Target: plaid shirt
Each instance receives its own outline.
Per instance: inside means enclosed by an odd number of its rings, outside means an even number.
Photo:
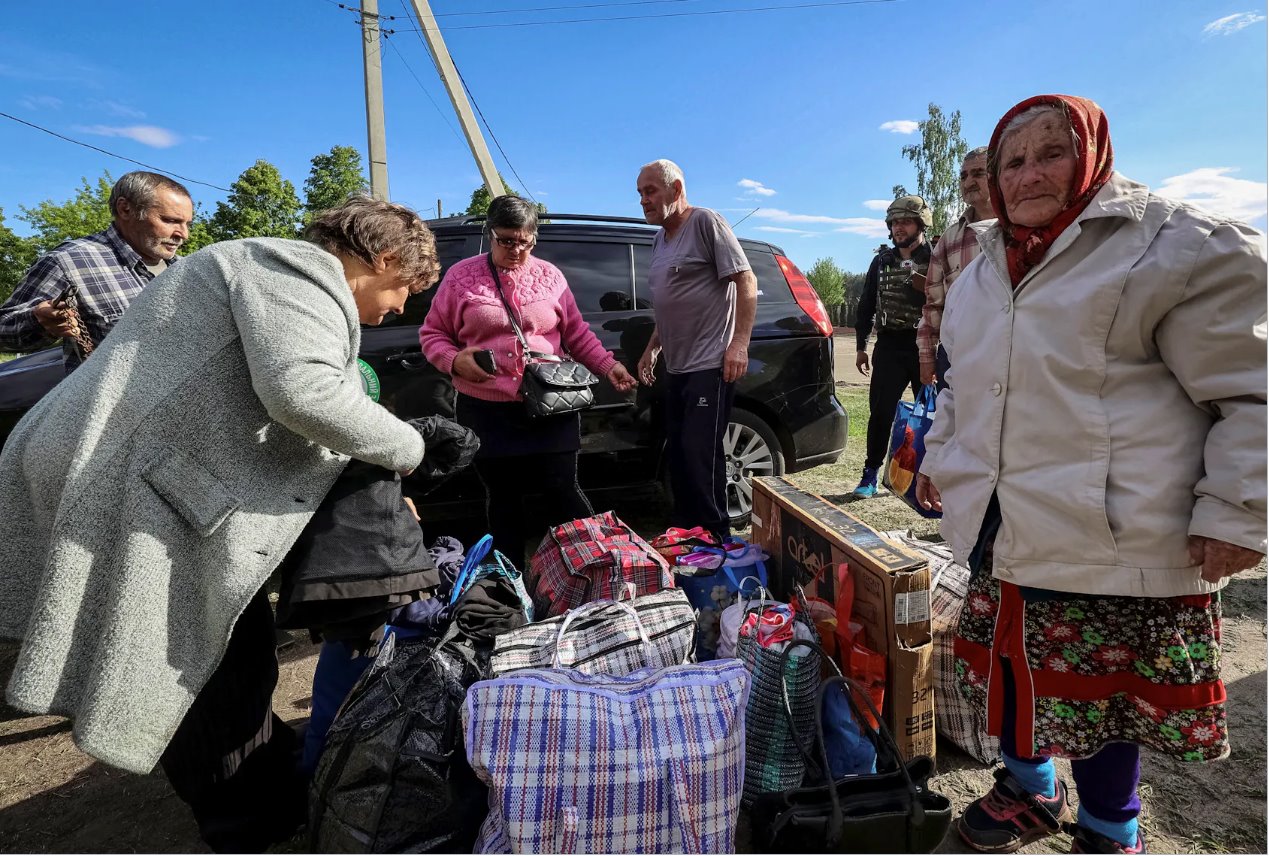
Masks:
[[[17,352],[32,351],[50,344],[51,340],[34,315],[35,306],[45,301],[55,300],[72,287],[77,287],[78,310],[92,341],[99,344],[139,293],[154,277],[139,255],[112,225],[104,231],[64,242],[38,259],[0,309],[0,349]],[[82,362],[79,353],[69,339],[62,342],[67,372]]]
[[[974,231],[968,225],[975,221],[968,218],[973,214],[972,209],[966,211],[940,238],[932,254],[927,272],[925,289],[926,299],[917,331],[917,342],[920,365],[923,373],[934,371],[943,311],[947,295],[953,283],[960,273],[980,252]]]

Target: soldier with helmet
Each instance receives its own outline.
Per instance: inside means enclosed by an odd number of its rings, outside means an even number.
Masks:
[[[856,330],[857,344],[856,368],[866,376],[871,375],[866,457],[862,477],[854,492],[855,497],[872,497],[877,491],[877,474],[886,454],[896,407],[906,387],[911,386],[915,395],[920,387],[920,371],[916,336],[924,302],[924,277],[932,254],[925,232],[933,225],[931,209],[920,196],[909,195],[896,198],[886,211],[886,221],[893,246],[882,245],[869,268],[857,310]],[[875,325],[877,335],[871,361],[867,349],[868,339]]]

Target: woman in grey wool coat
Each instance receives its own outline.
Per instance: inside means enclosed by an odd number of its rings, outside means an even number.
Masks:
[[[305,241],[247,238],[206,247],[167,271],[143,292],[95,353],[23,418],[0,453],[0,637],[21,640],[21,649],[7,692],[8,702],[25,711],[69,716],[78,748],[107,763],[143,774],[160,762],[179,796],[191,805],[204,839],[217,851],[257,851],[291,834],[304,816],[304,789],[290,756],[295,734],[270,711],[277,670],[271,613],[264,585],[351,457],[405,473],[419,465],[425,448],[420,433],[365,396],[356,365],[362,324],[374,325],[438,279],[435,240],[419,216],[403,206],[356,197],[312,221]]]

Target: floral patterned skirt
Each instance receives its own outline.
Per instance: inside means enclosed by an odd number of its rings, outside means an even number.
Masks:
[[[970,702],[987,707],[989,733],[999,736],[1006,709],[1013,709],[1017,751],[1023,755],[1086,758],[1111,741],[1133,742],[1184,760],[1208,761],[1225,757],[1229,753],[1224,686],[1220,678],[1220,598],[1218,594],[1163,598],[1070,595],[1045,591],[1038,600],[1027,590],[992,578],[990,550],[971,580],[954,645],[958,684]],[[1014,702],[1007,706],[1001,667],[1012,666]]]

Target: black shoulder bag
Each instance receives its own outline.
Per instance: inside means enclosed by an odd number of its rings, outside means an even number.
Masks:
[[[795,740],[813,766],[820,767],[823,783],[759,796],[751,808],[751,827],[756,851],[768,853],[931,853],[938,847],[950,827],[952,810],[948,798],[927,786],[934,767],[931,757],[922,755],[905,762],[893,736],[863,687],[840,673],[830,655],[816,644],[797,639],[785,647],[779,673],[783,674],[790,651],[803,646],[819,652],[823,662],[831,663],[837,674],[822,681],[816,700],[818,758],[812,758],[801,740],[786,689],[784,695],[785,712]],[[844,690],[860,727],[878,750],[878,773],[833,778],[824,738],[823,703],[826,692]],[[863,699],[879,726],[873,730],[855,699]]]
[[[594,393],[591,387],[600,380],[582,364],[556,355],[537,352],[531,350],[512,309],[503,291],[497,269],[492,259],[492,254],[487,254],[487,261],[497,291],[506,311],[525,358],[525,370],[520,390],[529,417],[536,418],[570,413],[588,408],[594,404]]]

